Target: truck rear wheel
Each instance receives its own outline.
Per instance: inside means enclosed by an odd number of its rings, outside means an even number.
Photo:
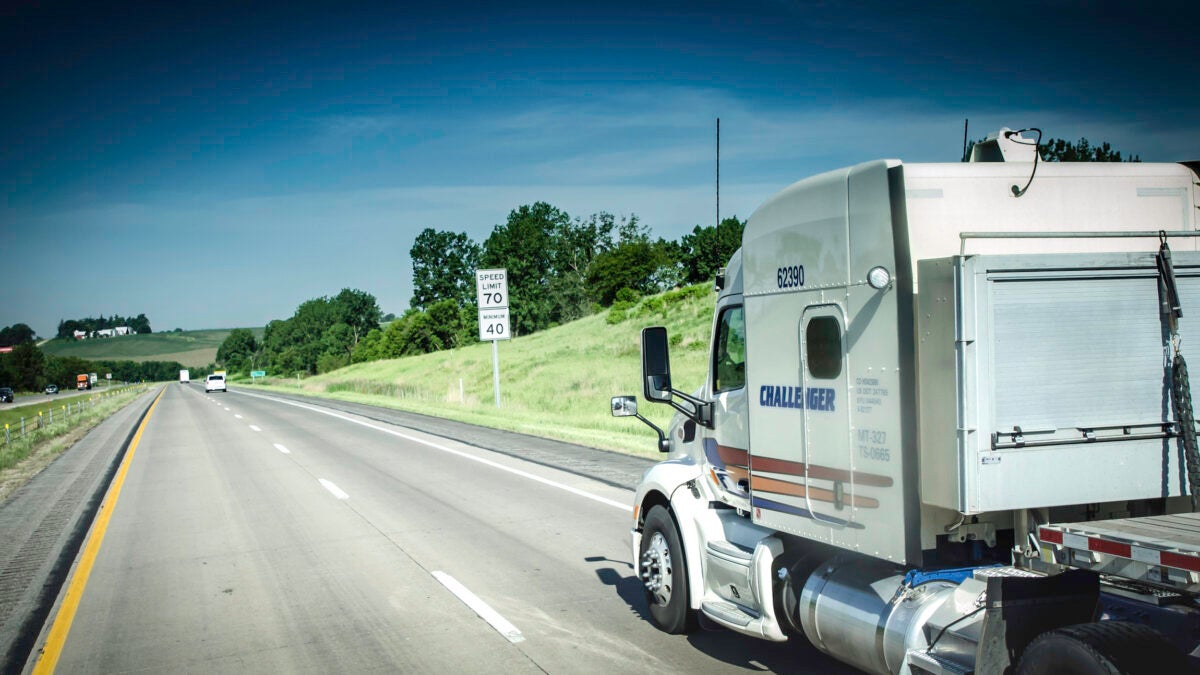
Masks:
[[[1176,673],[1186,672],[1186,664],[1184,655],[1160,633],[1144,625],[1125,622],[1105,621],[1071,626],[1047,632],[1034,639],[1025,650],[1017,664],[1016,675],[1046,675],[1067,673],[1081,675],[1102,674]]]
[[[696,614],[690,607],[686,566],[679,535],[674,521],[668,510],[661,506],[654,506],[649,510],[644,523],[640,551],[640,572],[653,622],[663,631],[672,634],[688,633],[696,627]]]

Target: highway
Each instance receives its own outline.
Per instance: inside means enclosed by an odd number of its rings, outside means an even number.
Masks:
[[[26,667],[56,665],[59,672],[312,672],[599,673],[850,672],[805,644],[773,644],[718,630],[686,636],[667,636],[649,623],[641,586],[633,574],[629,540],[631,490],[610,479],[601,480],[525,459],[328,407],[240,391],[206,395],[199,386],[167,385],[127,453],[109,497],[37,641],[42,661],[32,658]]]

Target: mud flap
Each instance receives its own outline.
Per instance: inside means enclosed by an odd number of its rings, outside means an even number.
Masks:
[[[999,675],[1009,670],[1017,661],[1027,645],[1040,634],[1059,627],[1094,621],[1099,605],[1099,577],[1093,573],[1081,570],[1072,570],[1061,574],[1038,578],[1008,577],[989,577],[987,584],[986,610],[976,656],[977,674],[982,675]]]

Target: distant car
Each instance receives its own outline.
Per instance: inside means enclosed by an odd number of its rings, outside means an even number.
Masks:
[[[0,387],[0,402],[5,402],[10,403],[14,401],[14,393],[12,389],[8,387]]]
[[[48,384],[45,389],[45,394],[59,394],[59,389],[56,384]]]
[[[211,374],[206,378],[205,387],[206,393],[216,391],[227,392],[226,384],[224,375],[218,374]]]

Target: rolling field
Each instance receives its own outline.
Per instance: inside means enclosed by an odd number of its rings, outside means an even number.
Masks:
[[[203,367],[215,361],[217,350],[232,329],[213,329],[170,333],[159,333],[79,340],[54,339],[40,346],[44,353],[57,356],[68,356],[91,360],[164,361],[176,361],[188,367]],[[261,339],[263,331],[262,327],[250,329]]]

